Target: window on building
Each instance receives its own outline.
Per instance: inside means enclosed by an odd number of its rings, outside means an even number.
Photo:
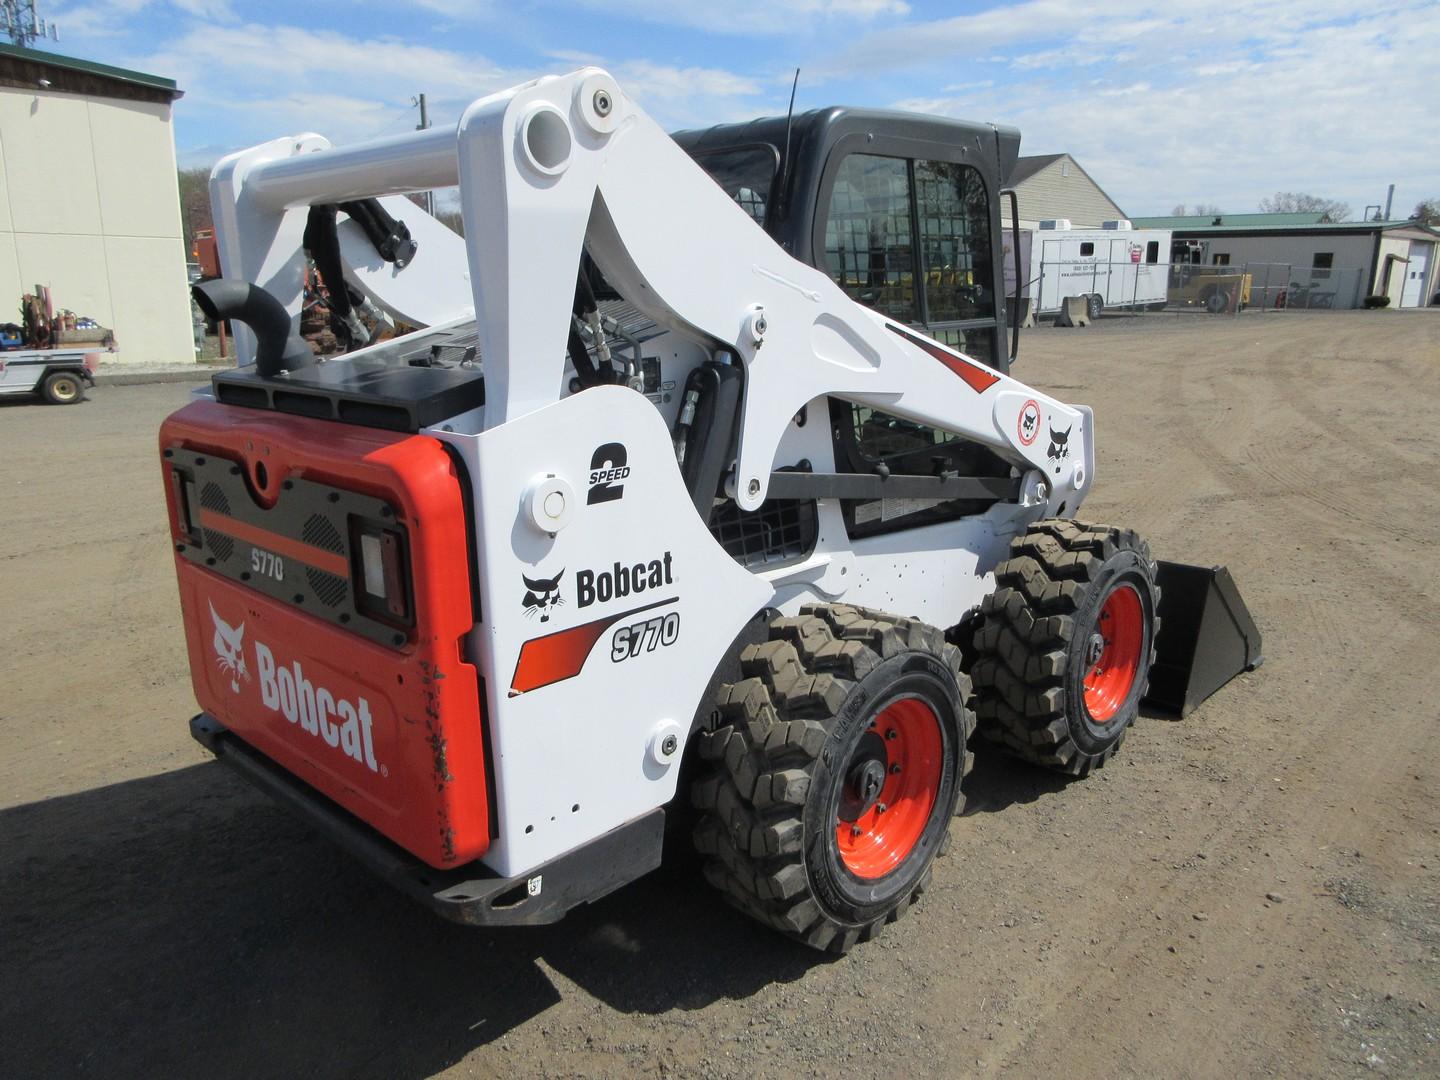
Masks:
[[[853,153],[843,161],[835,180],[826,221],[825,252],[828,271],[845,292],[855,300],[906,324],[918,322],[911,226],[912,205],[907,162],[903,159]]]
[[[1313,255],[1312,268],[1317,269],[1331,269],[1333,264],[1333,252],[1318,252]]]
[[[1230,265],[1230,255],[1227,253],[1214,253],[1212,256],[1212,264],[1218,266],[1226,266]]]
[[[1145,259],[1147,264],[1158,264],[1159,242],[1151,240],[1147,243]]]
[[[1095,251],[1095,243],[1087,241],[1081,243],[1080,253],[1081,257],[1089,257],[1094,255]]]

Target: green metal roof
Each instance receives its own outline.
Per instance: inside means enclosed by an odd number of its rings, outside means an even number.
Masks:
[[[1202,217],[1168,218],[1137,218],[1131,220],[1136,228],[1169,228],[1173,233],[1188,234],[1212,234],[1216,235],[1286,233],[1300,234],[1344,232],[1373,232],[1404,228],[1419,228],[1433,232],[1415,220],[1365,221],[1333,223],[1325,222],[1302,224],[1271,223],[1240,225],[1229,224],[1229,217],[1220,225],[1210,224],[1214,220]],[[1272,217],[1275,215],[1247,215],[1251,217]]]
[[[54,67],[169,93],[178,99],[184,93],[178,90],[174,80],[132,70],[28,48],[7,44],[0,44],[0,57],[12,57],[19,60],[48,65]]]
[[[1131,219],[1137,228],[1153,228],[1189,231],[1200,227],[1216,225],[1224,227],[1261,227],[1270,228],[1314,225],[1326,223],[1326,215],[1320,212],[1290,213],[1265,213],[1175,216],[1156,216]]]

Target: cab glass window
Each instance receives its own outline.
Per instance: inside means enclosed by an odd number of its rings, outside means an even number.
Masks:
[[[764,225],[772,185],[778,166],[776,153],[770,146],[739,147],[698,155],[696,161],[726,193],[751,215],[758,224]]]
[[[825,259],[829,274],[851,298],[903,323],[918,322],[912,239],[912,210],[907,162],[903,159],[853,153],[843,160],[834,183],[825,228]]]
[[[916,160],[914,164],[915,195],[925,290],[927,324],[933,324],[994,317],[994,282],[987,194],[978,170],[957,163]]]

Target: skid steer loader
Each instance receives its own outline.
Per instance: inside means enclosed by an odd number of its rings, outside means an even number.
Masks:
[[[245,366],[222,374],[164,423],[159,438],[202,744],[399,887],[450,919],[480,925],[548,923],[657,867],[669,819],[689,822],[709,880],[745,912],[813,947],[842,952],[901,915],[923,892],[957,804],[969,738],[1079,777],[1110,759],[1166,661],[1172,706],[1182,710],[1258,657],[1259,640],[1232,587],[1205,570],[1180,582],[1186,610],[1172,614],[1166,577],[1134,531],[1073,519],[1095,480],[1094,416],[1011,379],[998,249],[1000,185],[1019,152],[1014,129],[838,108],[788,119],[667,136],[604,71],[588,68],[476,100],[455,125],[338,149],[307,133],[226,157],[211,177],[223,278],[195,287],[208,316],[235,320]],[[418,331],[318,364],[296,334],[308,233],[332,275]],[[467,238],[453,234],[396,193],[457,184]],[[1185,634],[1168,657],[1159,617]]]

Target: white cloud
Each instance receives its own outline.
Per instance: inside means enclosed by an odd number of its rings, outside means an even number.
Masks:
[[[1434,124],[1426,88],[1440,83],[1440,19],[1433,4],[1391,0],[1356,11],[1351,3],[1319,0],[1301,7],[1237,0],[1219,8],[1164,8],[1152,3],[1092,6],[1035,1],[1015,8],[879,31],[862,39],[828,73],[837,80],[903,60],[910,73],[928,56],[948,59],[940,68],[952,84],[956,59],[991,56],[1002,43],[1010,55],[1011,81],[991,89],[980,80],[937,95],[909,94],[900,107],[1014,124],[1023,131],[1025,153],[1071,152],[1130,214],[1162,213],[1179,202],[1215,202],[1232,212],[1253,211],[1259,199],[1278,190],[1305,190],[1350,202],[1356,211],[1384,197],[1386,183],[1398,183],[1397,207],[1406,211],[1440,179],[1440,144],[1424,135]]]
[[[698,29],[717,34],[743,34],[757,32],[780,32],[791,33],[820,22],[871,21],[880,17],[904,17],[912,10],[906,0],[731,0],[725,3],[691,3],[673,0],[574,0],[577,6],[603,11],[617,20],[638,20],[665,25]]]

